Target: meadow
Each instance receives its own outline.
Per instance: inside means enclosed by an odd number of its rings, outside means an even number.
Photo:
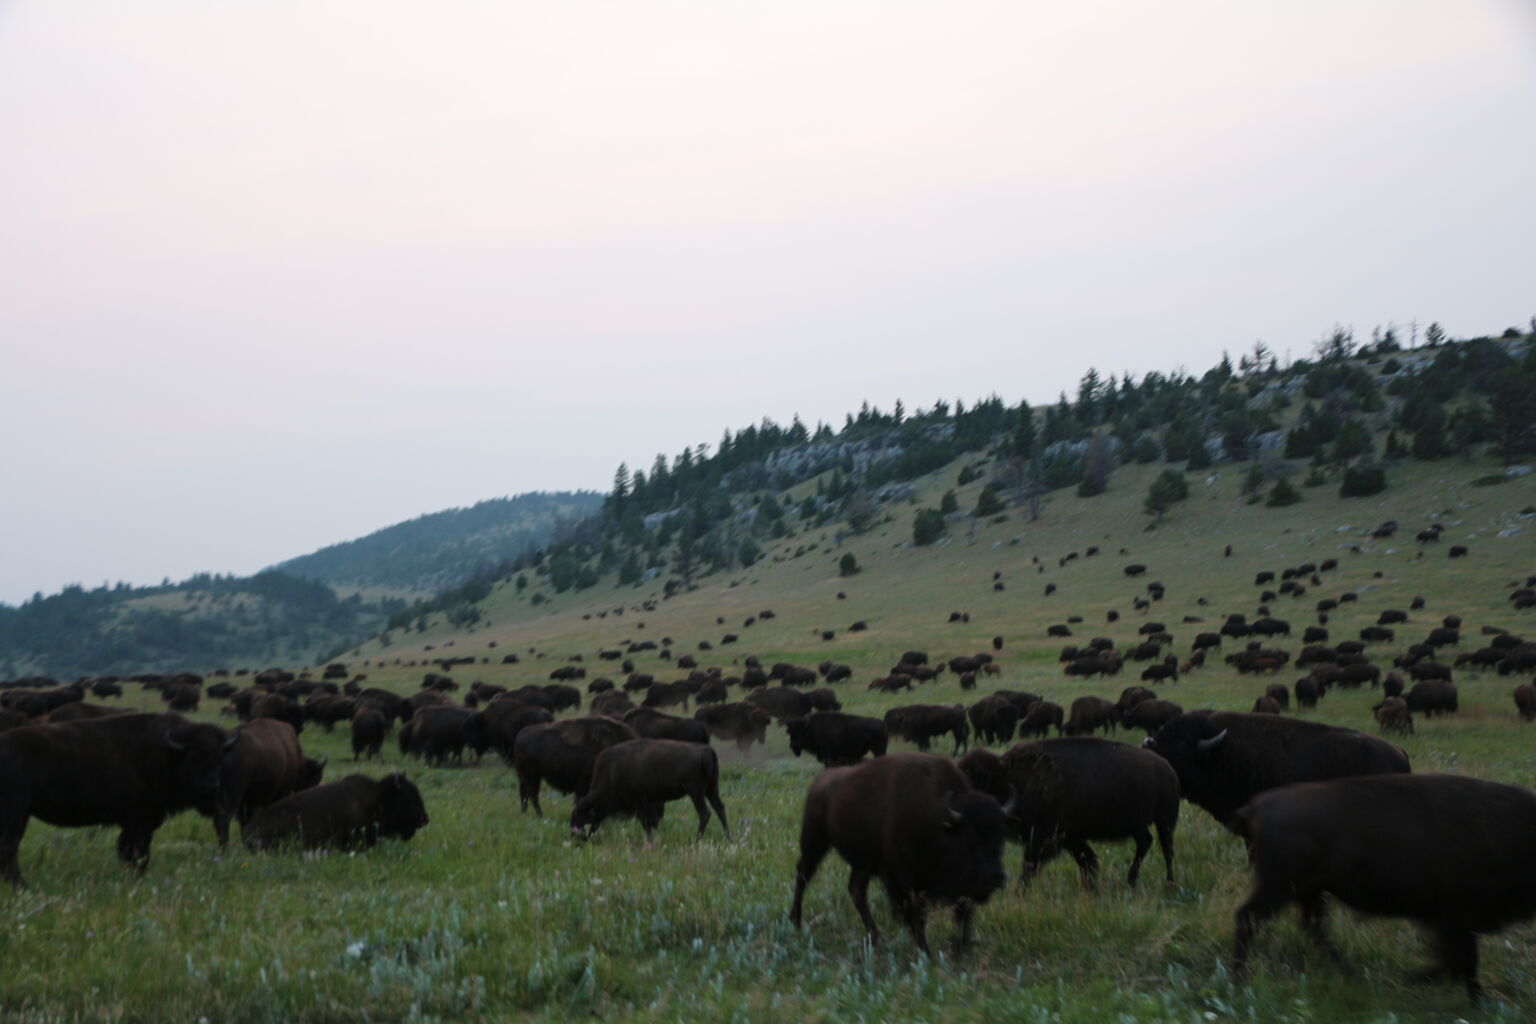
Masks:
[[[819,765],[791,756],[781,728],[746,756],[722,745],[722,792],[736,838],[727,843],[716,824],[696,843],[691,807],[673,803],[652,847],[633,821],[611,820],[586,844],[568,835],[569,797],[547,794],[545,818],[519,813],[515,774],[496,759],[439,769],[402,761],[392,742],[368,774],[404,769],[420,787],[433,821],[409,843],[386,842],[368,853],[253,855],[237,844],[221,855],[208,820],[185,814],[161,828],[142,880],[116,865],[112,831],[31,826],[21,852],[29,890],[0,895],[0,1017],[20,1021],[347,1021],[617,1018],[637,1020],[1377,1021],[1530,1020],[1536,1013],[1536,930],[1527,924],[1482,940],[1485,1001],[1474,1008],[1458,986],[1410,987],[1405,978],[1428,954],[1411,924],[1332,911],[1343,965],[1312,949],[1289,912],[1268,925],[1257,943],[1251,984],[1234,986],[1226,968],[1234,910],[1249,889],[1243,844],[1187,803],[1176,834],[1176,887],[1164,889],[1156,851],[1133,892],[1123,882],[1130,844],[1100,844],[1103,872],[1097,892],[1084,892],[1069,857],[1053,862],[1027,889],[1019,886],[1020,848],[1008,847],[1009,887],[978,912],[975,948],[952,955],[948,914],[935,909],[928,929],[937,957],[922,958],[879,896],[873,902],[887,941],[869,949],[833,855],[807,892],[805,932],[787,923],[801,801]],[[1168,623],[1182,657],[1195,633],[1258,605],[1253,573],[1334,557],[1341,565],[1300,598],[1280,598],[1273,611],[1301,631],[1319,598],[1358,593],[1327,624],[1336,641],[1421,595],[1426,605],[1371,655],[1381,665],[1452,612],[1465,617],[1463,651],[1479,644],[1482,624],[1532,633],[1531,612],[1510,612],[1506,585],[1536,570],[1529,515],[1536,484],[1470,487],[1489,467],[1449,462],[1401,468],[1385,495],[1349,502],[1319,488],[1288,509],[1246,504],[1232,470],[1192,482],[1193,496],[1151,532],[1139,504],[1157,467],[1125,467],[1100,498],[1055,497],[1035,524],[1013,511],[1003,522],[952,525],[952,538],[932,548],[912,549],[910,505],[861,538],[810,529],[778,543],[761,563],[640,611],[650,589],[601,587],[532,608],[508,586],[486,601],[488,623],[462,633],[441,625],[345,656],[373,684],[411,693],[437,656],[478,658],[451,671],[462,684],[542,682],[573,653],[597,676],[596,651],[647,638],[729,669],[746,655],[811,664],[830,658],[855,669],[837,691],[846,711],[877,715],[898,703],[970,703],[996,688],[1032,690],[1065,706],[1082,693],[1113,697],[1139,679],[1139,665],[1110,680],[1069,680],[1056,662],[1060,645],[1103,634],[1126,647],[1147,618]],[[1449,771],[1536,787],[1536,728],[1519,722],[1509,693],[1518,679],[1457,670],[1461,712],[1416,723],[1416,735],[1399,740],[1418,771]],[[914,646],[943,658],[987,649],[1001,635],[1000,672],[965,694],[950,674],[910,695],[873,694],[866,685]],[[1240,676],[1216,659],[1159,693],[1186,706],[1246,710],[1270,678]],[[1369,690],[1332,692],[1308,718],[1374,731]],[[352,770],[347,734],[308,728],[300,739],[333,780]],[[1168,596],[1143,615],[1131,607],[1149,579],[1165,583]],[[1435,517],[1449,527],[1439,546],[1414,544],[1413,532]],[[931,504],[954,480],[953,466],[925,482],[919,499]],[[667,679],[683,674],[649,651],[637,666]],[[1046,627],[1076,615],[1073,641],[1047,640]],[[1390,542],[1363,536],[1385,518],[1404,527]],[[863,570],[840,578],[837,559],[853,551]],[[1150,566],[1142,580],[1126,580],[1121,567],[1133,560]],[[210,700],[194,718],[231,724]],[[123,703],[149,709],[152,697],[134,688]],[[957,489],[962,509],[973,505],[979,484]],[[1445,558],[1452,542],[1472,548],[1466,560]],[[743,628],[763,608],[776,617]]]

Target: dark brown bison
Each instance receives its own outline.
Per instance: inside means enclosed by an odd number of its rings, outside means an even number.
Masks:
[[[590,784],[593,766],[599,754],[609,746],[638,738],[634,731],[622,723],[605,717],[594,716],[530,726],[519,732],[514,747],[514,766],[518,774],[520,805],[525,812],[530,802],[538,815],[543,816],[539,798],[541,783],[546,781],[558,791],[572,793],[578,800],[585,795]]]
[[[750,703],[738,702],[701,707],[695,710],[694,719],[705,725],[712,737],[725,741],[735,742],[740,752],[745,753],[753,743],[766,743],[766,730],[773,720],[767,711]]]
[[[590,788],[574,805],[570,823],[572,832],[585,838],[590,836],[608,816],[636,815],[649,841],[662,816],[665,802],[690,797],[700,820],[697,838],[703,838],[712,807],[718,815],[727,840],[731,839],[727,815],[719,794],[718,754],[708,745],[663,739],[635,739],[603,749],[594,766]]]
[[[142,873],[148,866],[152,836],[163,821],[174,813],[217,800],[222,763],[237,739],[216,726],[190,723],[174,713],[122,715],[14,729],[0,734],[0,875],[16,887],[23,885],[18,862],[19,847],[30,817],[58,826],[116,825],[120,830],[117,846],[119,858]]]
[[[1408,773],[1411,767],[1404,751],[1378,738],[1352,730],[1299,719],[1251,713],[1195,711],[1177,717],[1143,744],[1168,760],[1178,774],[1183,796],[1230,828],[1235,811],[1259,792],[1291,783],[1379,773]]]
[[[1386,774],[1286,786],[1261,793],[1234,815],[1234,829],[1247,839],[1254,880],[1252,892],[1236,913],[1235,974],[1246,977],[1252,940],[1263,922],[1293,901],[1301,906],[1304,926],[1316,943],[1337,956],[1325,929],[1325,894],[1367,914],[1409,918],[1429,929],[1439,961],[1424,977],[1446,976],[1463,983],[1472,999],[1480,997],[1477,937],[1528,919],[1536,912],[1536,794],[1518,787],[1461,776]]]
[[[1107,733],[1113,731],[1118,723],[1118,714],[1113,703],[1104,698],[1095,696],[1083,696],[1074,700],[1071,706],[1070,716],[1062,731],[1067,736],[1083,735],[1102,728]]]
[[[382,758],[382,747],[388,731],[390,720],[379,706],[369,701],[361,701],[351,723],[351,743],[355,761],[365,756]]]
[[[1417,683],[1404,694],[1404,699],[1409,710],[1429,717],[1457,712],[1459,704],[1457,687],[1449,682],[1431,680]]]
[[[1060,705],[1046,700],[1038,700],[1029,705],[1019,725],[1018,732],[1020,737],[1037,735],[1042,737],[1048,735],[1049,730],[1053,725],[1059,734],[1063,733],[1064,712]]]
[[[927,754],[905,753],[882,757],[851,767],[828,769],[814,780],[807,795],[801,823],[800,848],[790,920],[798,929],[801,925],[804,892],[827,853],[835,849],[851,868],[848,890],[872,945],[879,942],[879,933],[868,904],[868,883],[879,878],[902,921],[911,931],[918,948],[929,954],[925,922],[930,899],[954,904],[960,945],[970,942],[975,908],[1006,883],[1001,857],[1009,811],[993,797],[974,788],[952,761]]]
[[[1373,708],[1374,715],[1382,733],[1394,732],[1409,735],[1413,734],[1412,716],[1406,701],[1401,697],[1393,696],[1385,699]]]
[[[1176,703],[1160,699],[1136,702],[1121,715],[1121,725],[1127,729],[1136,728],[1142,729],[1150,736],[1159,730],[1170,721],[1183,713],[1184,709]]]
[[[824,766],[850,765],[859,762],[867,755],[882,756],[886,753],[888,741],[887,725],[878,719],[837,712],[816,712],[806,717],[788,720],[785,724],[792,752],[798,757],[802,752],[808,752]]]
[[[466,743],[478,750],[495,750],[508,765],[513,763],[516,738],[521,731],[528,727],[554,721],[553,716],[549,709],[503,698],[490,701],[484,708],[470,716],[463,725]]]
[[[973,729],[981,743],[1007,743],[1012,741],[1019,720],[1024,712],[1005,696],[997,692],[979,700],[968,709],[968,715]]]
[[[472,735],[468,725],[480,712],[461,707],[436,706],[420,708],[403,729],[410,729],[412,752],[429,765],[441,766],[449,761],[462,762],[464,750],[468,746],[479,758],[490,745],[488,738],[476,728]]]
[[[709,731],[702,722],[661,712],[651,708],[641,707],[632,709],[624,715],[623,720],[642,739],[663,739],[708,745],[709,741]]]
[[[407,840],[430,822],[418,788],[399,772],[377,780],[358,774],[296,793],[259,812],[243,831],[244,843],[253,850],[270,850],[293,844],[308,849],[363,849],[373,847],[381,837]]]
[[[212,819],[220,847],[227,848],[231,818],[239,821],[243,831],[257,811],[293,793],[318,785],[322,780],[324,763],[305,756],[296,734],[287,723],[271,719],[258,719],[238,726],[231,734],[237,740],[224,760],[221,770],[220,790],[216,800],[198,807],[199,812]]]
[[[1133,839],[1137,847],[1127,875],[1128,885],[1136,885],[1141,865],[1152,844],[1152,831],[1155,827],[1165,864],[1166,882],[1173,884],[1173,834],[1178,820],[1180,793],[1178,778],[1169,764],[1155,754],[1132,746],[1098,738],[1064,738],[1016,745],[999,758],[999,770],[973,775],[975,761],[961,761],[973,783],[1006,801],[1011,793],[1015,795],[1014,824],[1025,846],[1023,883],[1066,848],[1077,862],[1085,887],[1093,887],[1099,862],[1088,841]]]
[[[954,739],[954,754],[958,754],[969,742],[969,729],[964,708],[960,705],[948,706],[922,704],[897,707],[886,712],[884,722],[888,734],[915,743],[920,751],[927,751],[935,737],[948,734]]]

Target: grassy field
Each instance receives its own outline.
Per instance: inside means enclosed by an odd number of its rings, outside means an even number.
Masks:
[[[874,952],[864,945],[840,860],[830,857],[808,893],[804,934],[787,925],[799,811],[816,763],[790,757],[781,729],[746,759],[722,746],[723,795],[737,838],[726,843],[716,825],[696,844],[691,807],[674,803],[651,848],[633,821],[609,821],[588,845],[568,838],[569,798],[549,794],[546,819],[518,813],[515,775],[492,758],[469,768],[404,767],[420,785],[433,822],[412,841],[356,855],[218,853],[210,822],[187,814],[159,831],[149,872],[137,881],[115,864],[112,832],[31,827],[21,853],[31,890],[0,896],[0,1016],[8,1020],[363,1021],[552,1019],[1182,1021],[1530,1020],[1536,1013],[1536,929],[1525,925],[1483,940],[1483,979],[1491,997],[1475,1009],[1455,986],[1409,987],[1404,978],[1426,955],[1411,925],[1333,912],[1343,967],[1312,950],[1288,913],[1261,934],[1249,987],[1234,987],[1225,968],[1234,910],[1249,885],[1242,844],[1185,804],[1177,835],[1177,887],[1165,891],[1155,851],[1136,892],[1123,885],[1130,845],[1101,845],[1104,873],[1098,893],[1084,893],[1068,857],[1050,865],[1027,891],[1013,884],[978,913],[977,946],[959,957],[922,958],[877,897],[874,907],[889,940]],[[576,652],[597,675],[596,651],[636,639],[672,638],[674,652],[729,667],[747,654],[812,664],[828,657],[854,666],[854,680],[838,688],[846,710],[874,714],[905,702],[969,703],[994,688],[1030,689],[1065,705],[1085,692],[1113,697],[1139,673],[1088,683],[1062,677],[1046,627],[1080,614],[1076,639],[1105,634],[1125,647],[1147,617],[1130,606],[1149,579],[1168,587],[1150,617],[1169,623],[1182,656],[1196,631],[1215,628],[1227,611],[1255,612],[1254,571],[1337,557],[1341,567],[1300,599],[1280,598],[1273,611],[1298,627],[1313,623],[1316,599],[1358,593],[1328,624],[1338,640],[1421,594],[1427,607],[1371,653],[1381,664],[1452,611],[1465,616],[1466,649],[1484,623],[1536,633],[1530,614],[1508,611],[1506,584],[1536,571],[1531,521],[1519,515],[1536,502],[1536,483],[1468,487],[1488,466],[1449,462],[1394,470],[1391,490],[1375,499],[1343,501],[1328,487],[1286,510],[1243,503],[1234,470],[1192,481],[1193,497],[1151,533],[1139,506],[1155,467],[1122,468],[1103,497],[1055,497],[1042,521],[953,526],[956,536],[929,550],[909,547],[912,507],[895,507],[892,522],[840,544],[832,528],[787,539],[756,566],[639,612],[648,590],[600,588],[531,609],[508,588],[487,601],[489,624],[464,635],[438,628],[359,651],[351,664],[374,684],[413,692],[433,656],[475,656],[484,662],[452,670],[462,682],[537,683]],[[1536,787],[1536,730],[1515,718],[1509,677],[1457,672],[1463,708],[1456,717],[1422,721],[1403,744],[1418,770],[1452,771]],[[1001,673],[964,695],[951,675],[909,697],[874,695],[865,686],[912,646],[946,657],[985,649],[1001,634]],[[1266,683],[1216,664],[1165,689],[1183,706],[1247,709]],[[1371,729],[1369,691],[1332,693],[1311,718]],[[349,770],[347,734],[303,733],[307,753],[330,755],[332,779]],[[1421,559],[1411,534],[1434,516],[1450,526]],[[1405,528],[1391,541],[1369,541],[1362,533],[1389,517]],[[949,916],[935,912],[929,931],[936,951],[951,935]],[[652,652],[636,659],[661,679],[679,674]],[[954,467],[925,482],[925,503],[954,481]],[[839,579],[835,564],[852,550],[864,571]],[[1150,566],[1143,580],[1126,580],[1120,569],[1132,560]],[[370,775],[402,767],[392,745]],[[1061,556],[1093,545],[1102,553],[1060,565]],[[1470,545],[1469,559],[1447,560],[1450,543]],[[743,620],[765,608],[777,617],[744,629]],[[975,504],[976,483],[959,491],[962,509]],[[1021,853],[1010,847],[1006,867],[1016,877]],[[220,721],[211,701],[197,717]]]

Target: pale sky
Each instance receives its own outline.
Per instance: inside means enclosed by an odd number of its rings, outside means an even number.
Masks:
[[[912,407],[987,394],[1049,402],[1092,365],[1105,372],[1201,369],[1260,340],[1299,357],[1331,326],[1440,321],[1454,337],[1526,324],[1536,308],[1536,5],[1525,0],[1125,0],[660,2],[307,0],[236,4],[206,0],[2,0],[0,29],[0,602],[75,583],[152,582],[204,570],[243,573],[422,513],[531,489],[606,488],[620,460],[635,467],[762,418],[841,421],[863,401]]]

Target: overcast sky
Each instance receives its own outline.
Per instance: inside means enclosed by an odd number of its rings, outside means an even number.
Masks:
[[[1454,337],[1497,331],[1536,315],[1536,6],[1524,0],[1168,0],[952,2],[785,0],[763,3],[555,0],[521,2],[5,0],[0,26],[0,602],[75,583],[152,582],[204,570],[241,573],[426,512],[529,489],[607,488],[619,461],[638,466],[766,416],[835,423],[862,402],[913,407],[985,394],[1047,402],[1085,371],[1200,370],[1258,340],[1301,357],[1330,326],[1440,321]]]

